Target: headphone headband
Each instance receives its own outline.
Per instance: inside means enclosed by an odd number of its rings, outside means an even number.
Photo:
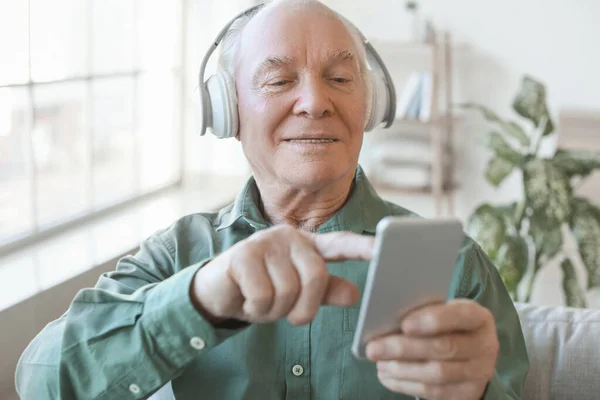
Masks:
[[[229,110],[225,110],[225,121],[219,121],[219,128],[232,129],[232,121],[233,119],[237,130],[237,102],[233,103],[230,96],[235,96],[235,87],[231,88],[231,77],[222,78],[217,84],[213,82],[211,90],[208,83],[214,75],[207,81],[203,81],[208,61],[223,39],[234,22],[240,18],[254,13],[266,4],[262,3],[251,7],[239,13],[224,26],[211,44],[202,60],[199,71],[199,88],[202,111],[202,123],[200,135],[204,135],[209,127],[215,129],[215,112],[220,112],[219,117],[223,115],[222,110],[214,110],[217,99],[212,98],[212,91],[218,91],[218,96],[225,96],[225,99],[219,99],[229,106]],[[369,41],[357,27],[344,17],[340,15],[344,22],[352,26],[359,35],[366,51],[367,58],[372,57],[375,63],[369,63],[370,68],[377,66],[381,75],[379,79],[384,87],[385,93],[378,93],[374,100],[373,108],[385,106],[385,109],[378,112],[382,116],[381,121],[386,123],[384,128],[390,127],[394,121],[396,109],[396,93],[391,75],[377,52]],[[379,98],[384,99],[385,104],[377,104]],[[230,135],[223,135],[215,133],[219,137],[229,137]],[[236,113],[228,119],[227,115]],[[377,91],[377,87],[373,87],[373,91]],[[228,95],[228,91],[234,92]]]
[[[226,24],[217,35],[201,62],[199,73],[199,88],[202,111],[202,124],[200,132],[200,135],[204,135],[209,126],[212,126],[212,113],[210,109],[210,98],[207,87],[204,82],[204,77],[207,64],[210,57],[217,48],[223,38],[233,23],[240,18],[250,14],[263,7],[264,3],[249,8],[237,15]]]
[[[226,24],[217,35],[211,44],[200,65],[199,78],[200,88],[204,80],[204,75],[207,64],[210,57],[217,48],[220,43],[233,23],[240,18],[249,15],[253,13],[264,6],[264,3],[249,8],[242,12],[237,15]]]

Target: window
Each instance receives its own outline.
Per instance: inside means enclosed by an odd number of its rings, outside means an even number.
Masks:
[[[181,160],[182,121],[180,95],[182,83],[181,44],[182,11],[180,2],[169,0],[154,1],[134,0],[38,0],[22,1],[0,0],[0,250],[59,226],[177,183],[181,180]]]
[[[259,0],[203,0],[187,2],[186,13],[189,21],[187,25],[186,36],[186,57],[187,61],[186,92],[187,106],[191,112],[186,112],[185,156],[186,172],[190,174],[228,176],[248,176],[250,169],[242,150],[241,144],[235,140],[226,140],[218,139],[211,134],[201,137],[197,134],[201,125],[199,115],[200,103],[198,89],[198,71],[200,63],[216,36],[227,22],[239,13],[252,6],[263,2]],[[217,63],[220,47],[213,54],[207,65],[205,79],[217,71]]]

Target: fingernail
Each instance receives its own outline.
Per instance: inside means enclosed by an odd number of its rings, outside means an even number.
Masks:
[[[367,357],[372,360],[374,360],[380,357],[383,352],[383,346],[381,343],[375,342],[374,343],[370,343],[367,347]]]
[[[409,317],[402,322],[402,329],[407,332],[416,332],[420,330],[420,318],[410,317]]]
[[[411,332],[419,332],[428,331],[434,328],[434,321],[431,315],[427,315],[422,315],[418,317],[407,318],[402,325],[404,330]]]

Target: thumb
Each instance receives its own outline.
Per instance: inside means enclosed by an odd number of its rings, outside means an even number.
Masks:
[[[351,282],[343,278],[337,276],[331,275],[328,284],[323,301],[323,305],[330,305],[344,307],[348,307],[356,303],[360,296],[358,288]]]

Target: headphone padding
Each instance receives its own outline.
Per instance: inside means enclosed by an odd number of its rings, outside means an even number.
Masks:
[[[389,106],[389,100],[385,80],[372,71],[368,75],[371,80],[371,89],[372,93],[371,104],[371,109],[369,114],[367,123],[365,128],[365,132],[371,131],[376,127],[381,124],[386,116],[387,110]]]
[[[206,87],[208,92],[211,105],[211,127],[214,135],[220,138],[236,137],[238,130],[238,120],[237,99],[234,80],[226,71],[218,71],[207,80]]]

